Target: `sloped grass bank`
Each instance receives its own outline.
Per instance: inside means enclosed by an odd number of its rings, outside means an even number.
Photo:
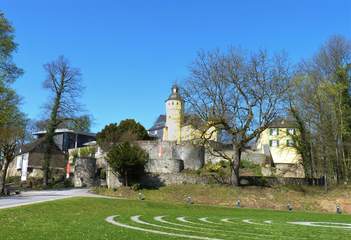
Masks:
[[[115,189],[97,188],[94,191],[99,194],[130,199],[138,199],[141,192],[147,200],[162,202],[185,203],[189,195],[195,203],[201,204],[221,206],[234,207],[238,199],[240,199],[242,207],[251,208],[260,208],[282,210],[286,210],[289,202],[294,209],[301,211],[328,212],[332,213],[336,211],[336,205],[339,204],[344,213],[351,213],[351,186],[343,186],[332,189],[326,193],[323,188],[319,187],[305,186],[279,186],[270,188],[266,187],[245,187],[235,188],[225,185],[197,185],[188,184],[184,185],[174,185],[162,187],[158,189],[143,189],[136,191],[129,188],[123,187]]]

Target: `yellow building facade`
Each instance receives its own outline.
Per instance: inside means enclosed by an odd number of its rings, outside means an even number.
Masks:
[[[297,134],[296,128],[293,121],[290,121],[286,119],[276,119],[266,130],[262,132],[257,142],[257,150],[266,155],[270,155],[272,159],[274,164],[297,164],[301,163],[302,159],[301,155],[299,154],[294,146],[294,140],[293,136]]]

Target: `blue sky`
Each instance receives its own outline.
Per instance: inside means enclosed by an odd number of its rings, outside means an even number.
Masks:
[[[150,127],[159,114],[164,113],[164,100],[168,97],[171,85],[176,81],[180,82],[188,75],[188,68],[199,49],[210,50],[217,48],[224,49],[230,45],[252,50],[263,48],[273,51],[286,50],[294,63],[310,56],[333,34],[342,34],[351,40],[351,1],[331,0],[248,0],[244,1],[166,0],[133,1],[101,0],[30,0],[1,0],[0,8],[16,29],[16,41],[19,45],[14,61],[26,72],[16,83],[15,87],[24,99],[22,109],[31,118],[39,118],[43,115],[41,107],[47,99],[47,93],[42,88],[42,81],[46,77],[42,65],[63,54],[69,59],[72,65],[81,69],[86,88],[82,101],[88,111],[96,119],[92,131],[98,131],[108,123],[117,122],[126,118],[134,118],[143,124],[146,128]]]

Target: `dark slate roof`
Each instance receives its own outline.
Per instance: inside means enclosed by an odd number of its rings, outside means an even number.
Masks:
[[[25,153],[33,151],[34,149],[45,141],[45,138],[39,138],[32,142],[27,144],[22,145],[19,150],[18,154],[23,153]]]
[[[295,119],[291,116],[286,116],[288,117],[279,117],[273,120],[269,127],[272,128],[295,128],[297,127],[297,123]]]
[[[25,144],[18,148],[16,155],[17,155],[34,151],[35,150],[38,148],[42,147],[43,143],[44,143],[45,139],[44,137],[37,139],[31,143]],[[55,151],[57,151],[61,152],[57,145],[55,143]]]
[[[162,129],[165,127],[166,119],[166,115],[159,115],[159,116],[156,121],[155,121],[153,125],[148,131],[152,131]]]
[[[183,101],[183,100],[180,95],[179,93],[179,89],[177,85],[173,85],[171,90],[171,94],[166,101],[171,100],[176,100]]]

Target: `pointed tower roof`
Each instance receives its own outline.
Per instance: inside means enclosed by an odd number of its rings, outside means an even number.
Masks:
[[[177,85],[173,85],[171,89],[171,93],[167,100],[165,101],[172,100],[176,100],[183,101],[183,100],[180,95],[179,93],[179,89]]]

